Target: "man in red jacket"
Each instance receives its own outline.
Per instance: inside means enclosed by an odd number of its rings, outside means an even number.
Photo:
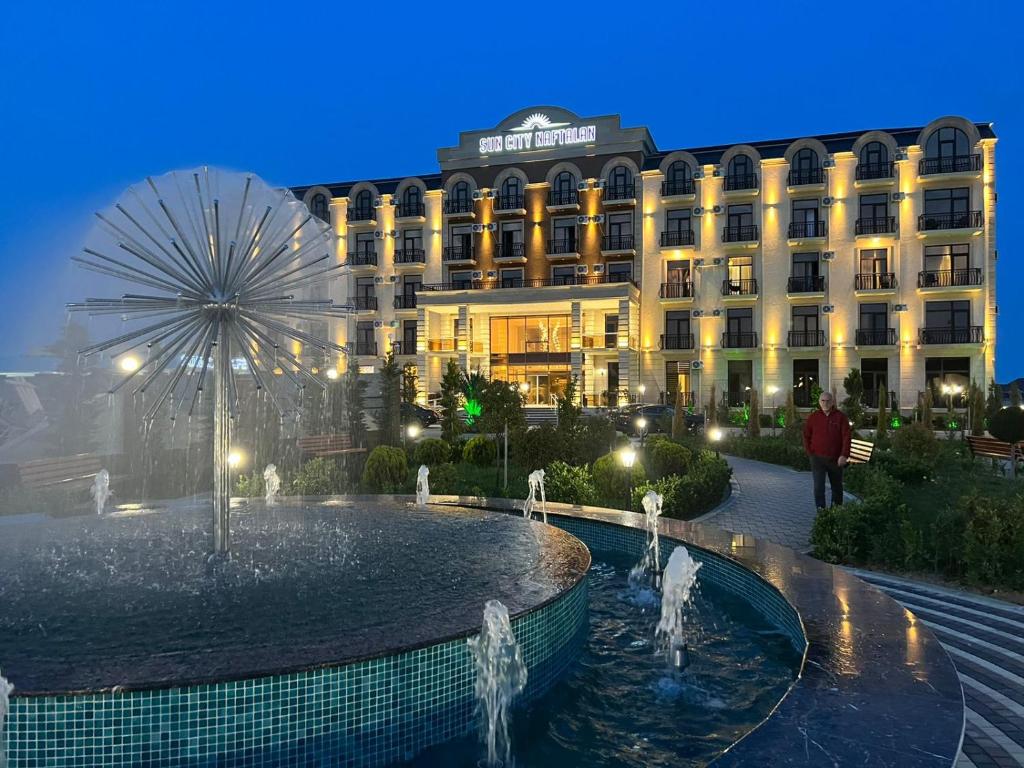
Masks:
[[[803,440],[805,451],[809,457],[812,471],[816,508],[825,508],[825,478],[827,474],[831,488],[832,506],[843,504],[843,469],[849,460],[851,445],[851,433],[848,418],[836,408],[833,395],[824,390],[819,397],[820,410],[814,412],[808,417],[803,430]]]

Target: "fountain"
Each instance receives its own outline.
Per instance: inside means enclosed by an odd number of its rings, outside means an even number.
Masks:
[[[688,662],[688,653],[684,636],[683,611],[690,603],[697,573],[702,565],[693,560],[684,546],[680,545],[673,550],[663,574],[661,615],[655,634],[659,649],[664,650],[670,664],[677,668],[684,668]]]
[[[631,571],[629,576],[630,584],[636,588],[646,584],[649,578],[652,588],[657,589],[661,587],[660,547],[658,531],[658,519],[662,513],[663,496],[652,490],[647,492],[641,501],[645,512],[645,527],[647,535],[647,547],[642,558]]]
[[[425,465],[421,465],[418,470],[417,474],[416,489],[416,497],[417,505],[422,508],[428,505],[430,498],[429,484],[428,480],[429,474],[429,468]]]
[[[281,485],[280,477],[278,475],[276,465],[271,463],[266,466],[263,475],[265,483],[265,501],[268,506],[273,506],[275,503],[275,496],[279,493]]]
[[[95,503],[97,515],[102,515],[107,501],[111,495],[110,486],[110,478],[108,470],[102,468],[96,475],[90,492]]]
[[[547,523],[546,499],[544,485],[544,478],[545,474],[543,469],[539,469],[530,473],[528,480],[529,491],[528,496],[524,503],[523,509],[524,517],[529,519],[532,515],[538,491],[540,493],[543,522]]]
[[[483,716],[484,736],[488,751],[487,766],[508,766],[511,761],[511,745],[508,734],[508,710],[513,700],[526,687],[527,671],[520,648],[512,631],[507,607],[498,600],[488,600],[484,608],[482,629],[478,637],[467,640],[477,671],[475,690],[479,710]]]

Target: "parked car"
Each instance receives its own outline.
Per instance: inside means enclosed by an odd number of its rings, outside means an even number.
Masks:
[[[439,422],[439,416],[437,412],[432,409],[413,403],[402,403],[401,408],[401,419],[403,424],[418,423],[423,427],[429,427]]]
[[[645,434],[667,433],[671,431],[671,425],[675,412],[671,405],[663,404],[632,404],[616,409],[611,415],[617,430],[628,435],[639,436],[637,422],[642,416],[646,421]],[[702,432],[704,425],[704,415],[700,413],[687,413],[683,416],[688,432]]]

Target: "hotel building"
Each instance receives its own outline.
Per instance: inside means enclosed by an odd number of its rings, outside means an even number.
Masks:
[[[349,322],[333,331],[362,372],[374,371],[387,348],[417,368],[422,399],[437,392],[447,359],[507,381],[528,383],[530,405],[550,405],[572,375],[578,377],[585,405],[607,405],[637,398],[674,402],[678,391],[698,407],[706,405],[712,387],[732,405],[740,405],[749,387],[760,390],[764,405],[783,404],[787,389],[806,407],[814,383],[843,395],[842,381],[852,367],[861,368],[872,407],[883,384],[897,407],[911,409],[927,385],[939,392],[943,383],[988,385],[995,372],[995,137],[991,125],[948,116],[923,126],[686,149],[660,150],[645,127],[621,128],[618,115],[584,118],[555,106],[521,109],[493,128],[460,133],[458,145],[438,150],[439,174],[297,187],[292,191],[338,233],[338,257],[346,266],[331,296],[353,305]]]

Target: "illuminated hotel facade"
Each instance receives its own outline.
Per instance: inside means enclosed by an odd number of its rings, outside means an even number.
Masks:
[[[894,406],[912,408],[927,385],[939,394],[942,383],[988,385],[995,372],[995,136],[990,125],[947,116],[924,126],[690,149],[659,150],[647,128],[621,128],[619,116],[584,118],[557,107],[535,107],[514,113],[494,128],[461,133],[458,146],[438,150],[439,174],[294,188],[312,212],[333,224],[344,269],[331,297],[352,304],[352,316],[332,333],[351,350],[347,362],[369,372],[392,347],[401,363],[415,364],[422,400],[437,392],[447,359],[504,380],[529,384],[528,399],[532,405],[549,405],[571,377],[577,376],[585,405],[600,406],[637,399],[675,402],[678,391],[698,408],[706,405],[712,390],[735,406],[755,387],[765,405],[782,404],[791,389],[798,405],[808,405],[814,383],[843,395],[842,381],[853,366],[862,370],[870,406],[884,384]]]

